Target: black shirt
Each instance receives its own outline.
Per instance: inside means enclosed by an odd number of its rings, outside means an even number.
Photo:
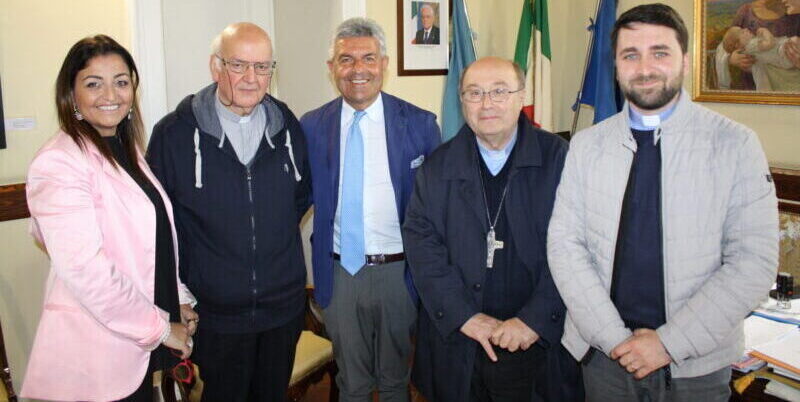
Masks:
[[[611,297],[626,326],[632,330],[639,328],[656,329],[665,323],[664,277],[661,211],[661,165],[660,142],[654,145],[654,131],[641,131],[631,129],[637,144],[637,150],[634,154],[621,214],[611,291]]]
[[[171,224],[163,201],[160,194],[151,182],[133,171],[130,159],[118,136],[104,138],[118,164],[140,187],[150,200],[155,209],[156,217],[156,229],[154,303],[163,310],[169,313],[171,322],[181,322],[176,273],[176,267]],[[151,355],[151,370],[157,370],[174,366],[178,360],[161,344]]]
[[[495,226],[495,239],[503,242],[503,249],[495,249],[493,267],[486,269],[482,312],[499,320],[506,320],[517,316],[518,312],[531,297],[532,287],[530,274],[517,254],[509,225],[507,211],[507,196],[502,205],[502,209]],[[478,150],[479,168],[491,220],[494,221],[506,186],[517,146],[515,144],[502,169],[494,177],[490,172]],[[510,187],[508,191],[514,191]]]

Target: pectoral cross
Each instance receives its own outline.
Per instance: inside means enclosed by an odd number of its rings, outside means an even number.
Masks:
[[[487,234],[486,240],[487,242],[487,268],[493,268],[494,253],[497,250],[503,249],[504,243],[503,241],[496,240],[494,228],[492,227]]]

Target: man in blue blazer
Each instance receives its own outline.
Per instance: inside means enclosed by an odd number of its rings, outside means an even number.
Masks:
[[[342,401],[371,401],[371,392],[377,388],[383,401],[407,401],[412,346],[411,339],[417,316],[417,297],[406,267],[401,228],[415,173],[426,157],[440,143],[440,132],[433,114],[381,91],[383,73],[388,64],[383,30],[373,20],[354,18],[343,22],[337,29],[328,66],[342,96],[302,116],[301,124],[307,136],[315,210],[312,242],[315,298],[322,308],[327,330],[332,339],[339,372],[336,379]]]

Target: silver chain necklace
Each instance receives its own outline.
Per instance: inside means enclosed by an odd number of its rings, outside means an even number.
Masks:
[[[497,211],[493,220],[491,219],[483,174],[480,165],[480,159],[478,162],[478,170],[481,181],[482,194],[483,196],[487,221],[489,225],[489,230],[486,237],[487,256],[486,265],[489,269],[493,268],[494,255],[496,250],[504,249],[504,242],[496,239],[495,227],[498,221],[508,189],[510,182],[507,177],[506,182]]]

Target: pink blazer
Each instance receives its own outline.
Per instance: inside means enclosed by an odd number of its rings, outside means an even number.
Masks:
[[[27,398],[58,400],[104,401],[121,399],[132,393],[143,381],[148,364],[150,352],[167,325],[168,314],[154,305],[156,215],[152,203],[130,176],[107,161],[91,143],[86,143],[84,151],[64,132],[59,131],[36,155],[29,169],[27,183],[27,201],[32,216],[31,233],[43,245],[51,260],[51,268],[45,291],[43,310],[31,353],[21,395]],[[173,219],[170,201],[140,155],[138,159],[145,173],[162,195],[171,223]],[[179,280],[180,303],[189,303],[193,297]],[[172,229],[177,261],[177,244],[173,225]]]

